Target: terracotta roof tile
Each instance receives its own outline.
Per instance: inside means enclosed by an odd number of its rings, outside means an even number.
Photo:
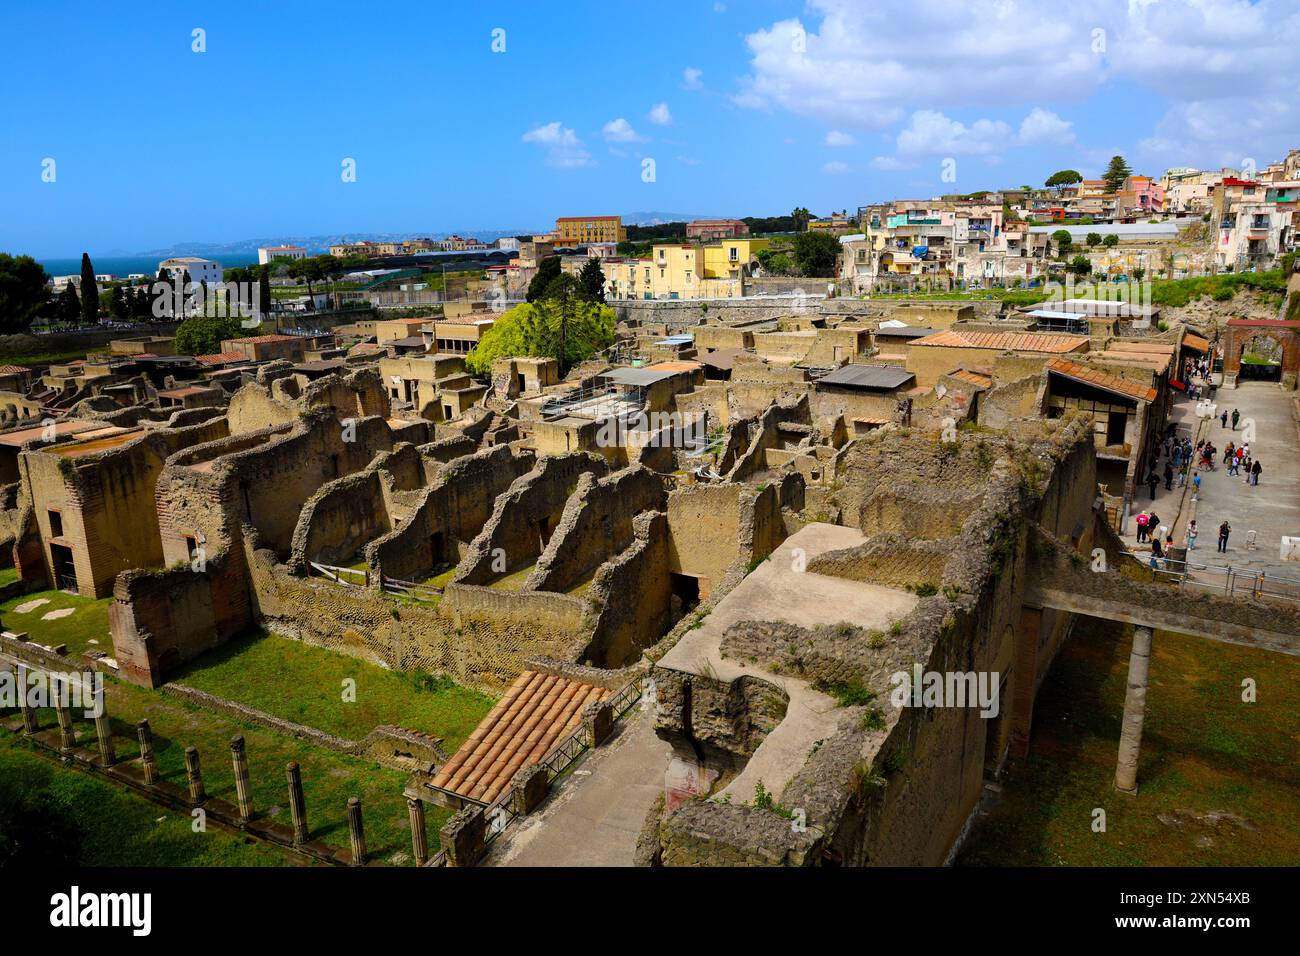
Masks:
[[[433,778],[431,785],[489,805],[508,788],[515,773],[522,767],[538,763],[563,735],[578,726],[583,708],[590,702],[602,700],[612,694],[609,690],[562,677],[525,670],[464,743]]]
[[[1150,402],[1155,400],[1157,393],[1154,388],[1144,386],[1137,382],[1084,365],[1061,359],[1054,359],[1045,366],[1049,372],[1054,372],[1077,381],[1131,398]]]
[[[962,368],[959,368],[949,373],[949,377],[954,378],[977,387],[986,389],[991,387],[993,382],[992,375]]]
[[[14,374],[27,373],[32,371],[30,368],[18,365],[0,365],[0,374]]]
[[[951,328],[910,342],[911,347],[927,347],[931,346],[1053,353],[1064,353],[1078,351],[1089,342],[1088,337],[1061,333],[1009,332],[973,330]]]

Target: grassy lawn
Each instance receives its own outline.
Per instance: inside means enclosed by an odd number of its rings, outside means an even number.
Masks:
[[[16,567],[10,566],[11,567],[0,568],[0,586],[5,586],[19,579]]]
[[[14,632],[26,632],[32,641],[49,646],[66,644],[70,653],[74,654],[95,648],[111,655],[112,647],[108,617],[108,608],[112,598],[93,599],[56,590],[45,590],[13,598],[0,604],[0,626]],[[73,613],[51,620],[44,619],[45,614],[70,608]],[[17,608],[39,600],[47,602],[21,614]]]
[[[1300,659],[1159,631],[1154,636],[1136,798],[1116,792],[1113,785],[1132,629],[1082,617],[1043,685],[1035,712],[1030,758],[1011,771],[998,806],[977,825],[957,861],[963,865],[1294,866],[1300,859],[1300,821],[1295,812],[1300,780]],[[1249,676],[1257,683],[1258,701],[1243,704],[1241,682]],[[1092,832],[1094,807],[1106,810],[1106,833]]]
[[[5,364],[14,364],[32,367],[59,363],[87,357],[87,348],[81,348],[58,351],[38,352],[15,354],[6,354],[0,353],[0,359]]]
[[[499,590],[517,591],[521,590],[528,577],[536,567],[536,560],[534,562],[514,572],[504,575],[489,583],[488,587]]]
[[[461,687],[442,677],[386,670],[354,657],[276,636],[256,632],[207,653],[186,667],[176,681],[351,740],[361,740],[378,725],[391,724],[444,738],[443,749],[453,753],[491,708],[493,701],[481,693]],[[355,680],[355,702],[343,701],[343,680]]]
[[[189,817],[168,810],[95,777],[62,768],[34,752],[15,735],[0,730],[0,869],[6,865],[42,867],[64,864],[72,866],[195,866],[210,867],[281,866],[290,863],[278,849],[215,829],[195,834]],[[12,835],[18,845],[9,844],[5,835]]]
[[[373,859],[400,865],[411,865],[409,821],[402,791],[408,775],[252,725],[226,718],[154,691],[108,679],[105,691],[118,760],[139,759],[135,723],[147,717],[153,732],[155,754],[161,777],[180,786],[185,786],[184,750],[191,745],[200,751],[206,793],[234,804],[235,793],[228,741],[237,734],[245,738],[255,810],[261,815],[287,823],[289,818],[284,766],[294,760],[301,765],[310,835],[338,848],[349,846],[345,804],[351,795],[361,798],[368,846]],[[431,849],[438,846],[437,831],[451,815],[448,811],[427,804],[426,821]],[[79,741],[93,741],[93,724],[75,713]],[[42,729],[56,726],[53,711],[41,710],[38,715]],[[168,812],[157,807],[152,820]],[[55,769],[61,774],[74,775],[77,771]]]

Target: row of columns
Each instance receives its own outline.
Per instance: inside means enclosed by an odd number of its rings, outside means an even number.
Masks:
[[[247,825],[254,815],[251,785],[244,737],[236,736],[229,742],[240,824]],[[300,767],[297,762],[290,762],[286,767],[294,846],[309,842],[309,832]],[[98,693],[94,722],[101,767],[111,767],[117,762],[103,688]],[[367,857],[361,801],[355,795],[346,802],[352,865],[363,865]],[[156,761],[152,731],[148,719],[141,719],[136,727],[144,783],[150,787],[160,780]],[[198,808],[207,800],[198,748],[191,746],[185,749],[184,757],[189,803]],[[54,705],[60,736],[60,750],[67,757],[77,748],[77,737],[71,707],[56,693]],[[423,865],[428,859],[423,807],[418,800],[408,800],[413,845],[417,862]],[[24,733],[31,736],[39,730],[35,709],[29,706],[25,694],[19,693],[19,703]],[[29,668],[20,662],[17,667],[19,687],[28,687]]]

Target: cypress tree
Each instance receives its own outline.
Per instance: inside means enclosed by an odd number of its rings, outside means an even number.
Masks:
[[[80,317],[84,324],[92,325],[96,323],[98,318],[98,295],[93,265],[88,254],[83,252],[81,263]]]

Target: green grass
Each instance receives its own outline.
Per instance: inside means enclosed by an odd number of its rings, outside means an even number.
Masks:
[[[13,364],[27,366],[36,366],[56,364],[86,357],[88,353],[86,347],[75,349],[69,349],[60,351],[7,354],[0,353],[0,359],[5,364]]]
[[[183,787],[185,783],[184,750],[191,745],[200,751],[206,794],[233,804],[236,800],[228,741],[237,734],[245,738],[254,806],[259,815],[282,822],[288,821],[285,767],[290,760],[300,763],[311,837],[342,849],[350,845],[345,813],[348,798],[355,795],[362,801],[367,844],[373,859],[394,864],[411,865],[409,821],[402,791],[408,774],[328,750],[314,744],[218,715],[154,691],[107,679],[106,696],[118,761],[138,759],[136,722],[147,717],[153,732],[156,761],[162,778]],[[430,848],[438,847],[437,831],[451,815],[448,811],[427,804],[426,816]],[[81,742],[93,740],[93,725],[76,713],[76,729]],[[55,727],[53,711],[38,711],[41,728]],[[58,769],[58,773],[72,775],[78,771]],[[153,818],[168,813],[160,807]]]
[[[210,867],[282,866],[289,862],[279,849],[213,828],[195,834],[188,816],[168,810],[105,781],[58,766],[7,731],[0,731],[0,868],[7,866],[187,866]]]
[[[0,568],[0,587],[10,584],[18,580],[18,575],[16,567],[10,566],[11,567]]]
[[[485,695],[427,675],[386,670],[357,658],[273,635],[255,632],[207,653],[186,666],[175,681],[347,739],[359,741],[379,725],[391,724],[443,738],[443,748],[452,753],[490,710],[493,701]],[[355,702],[343,701],[344,680],[355,680]]]
[[[66,644],[70,653],[74,655],[94,648],[111,654],[112,648],[108,617],[108,608],[112,598],[93,599],[56,590],[46,590],[16,597],[0,604],[0,627],[15,632],[26,632],[32,641],[49,646]],[[72,608],[75,613],[56,620],[44,620],[42,616],[52,611]],[[44,598],[46,603],[26,613],[19,613],[15,610],[18,606]]]
[[[1154,636],[1136,797],[1118,793],[1113,786],[1132,629],[1082,616],[1043,686],[1034,715],[1030,757],[1010,771],[999,805],[975,827],[957,862],[964,865],[1294,866],[1300,855],[1300,821],[1294,812],[1300,783],[1300,659],[1159,631]],[[1249,676],[1258,683],[1258,702],[1243,703],[1241,681]],[[1093,810],[1106,811],[1106,833],[1092,832]],[[1242,819],[1212,822],[1203,815],[1217,810]]]

